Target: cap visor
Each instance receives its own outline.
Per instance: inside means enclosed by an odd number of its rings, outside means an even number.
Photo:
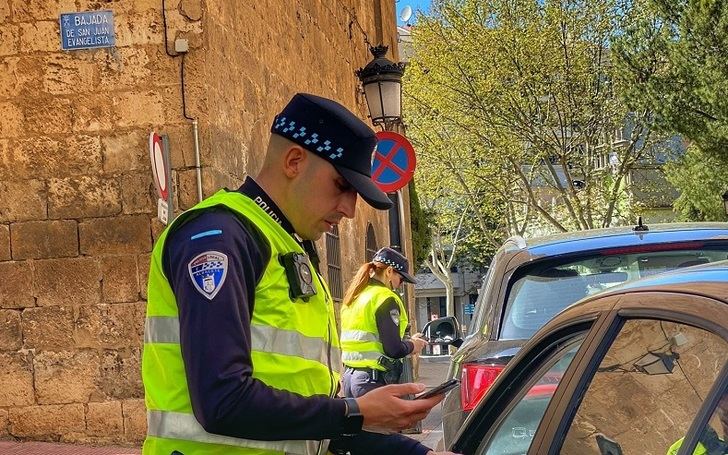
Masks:
[[[412,284],[416,284],[416,279],[411,275],[407,273],[403,272],[398,272],[402,277],[404,281],[408,282]]]
[[[391,208],[392,202],[386,194],[377,187],[370,177],[350,169],[338,166],[334,166],[337,170],[348,183],[352,185],[359,195],[371,206],[377,209],[384,210]]]

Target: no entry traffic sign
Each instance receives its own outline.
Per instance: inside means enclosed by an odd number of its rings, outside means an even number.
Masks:
[[[166,134],[161,135],[151,131],[149,138],[149,150],[154,183],[159,197],[157,206],[158,210],[158,217],[162,223],[166,224],[174,218],[173,201],[173,192],[171,186],[171,174],[169,150],[169,142]]]
[[[382,191],[391,193],[397,191],[407,185],[412,178],[416,167],[416,159],[413,147],[407,139],[398,133],[385,131],[376,133],[378,139],[374,159],[372,163],[372,179]]]
[[[162,136],[154,132],[151,132],[149,138],[149,149],[153,175],[155,185],[158,191],[159,197],[166,200],[168,196],[168,187],[167,170],[168,168],[164,151]]]

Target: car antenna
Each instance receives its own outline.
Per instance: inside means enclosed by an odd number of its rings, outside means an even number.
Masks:
[[[648,231],[649,231],[649,227],[648,226],[643,224],[642,218],[640,215],[638,218],[638,223],[634,228],[633,226],[633,231],[639,232]]]

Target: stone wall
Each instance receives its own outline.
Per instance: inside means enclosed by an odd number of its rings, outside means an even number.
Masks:
[[[0,0],[0,278],[0,438],[139,444],[146,432],[140,366],[148,261],[153,242],[164,226],[158,222],[146,138],[153,129],[169,134],[178,207],[185,209],[196,202],[193,136],[189,120],[183,117],[180,76],[183,57],[166,53],[161,0]],[[167,0],[166,7],[168,50],[173,54],[175,37],[189,39],[190,51],[184,58],[186,114],[199,120],[204,195],[208,195],[221,186],[236,187],[246,174],[258,171],[271,118],[294,92],[305,91],[335,98],[365,118],[367,110],[353,71],[370,60],[365,40],[397,46],[393,0],[263,0],[249,3],[226,0]],[[116,48],[65,52],[60,50],[59,13],[112,9],[116,33]],[[341,224],[342,263],[345,283],[364,258],[366,223],[372,222],[380,245],[388,244],[387,217],[359,203],[356,219]]]

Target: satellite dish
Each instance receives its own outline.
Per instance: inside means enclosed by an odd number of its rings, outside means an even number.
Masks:
[[[411,18],[412,14],[412,10],[411,6],[407,5],[402,10],[400,14],[400,20],[405,23]]]

